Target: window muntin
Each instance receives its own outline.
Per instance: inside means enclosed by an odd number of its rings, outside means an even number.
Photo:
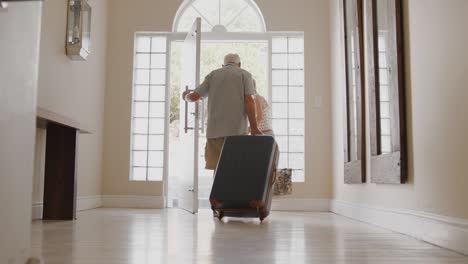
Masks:
[[[167,50],[167,41],[166,36],[159,36],[137,35],[135,39],[134,68],[134,74],[132,104],[131,153],[131,163],[130,180],[137,181],[162,181],[163,177],[165,160],[164,159],[165,146],[166,96],[166,81],[167,68],[166,64]]]
[[[302,182],[305,180],[304,175],[304,122],[305,115],[304,108],[304,41],[303,37],[293,36],[279,36],[272,38],[271,47],[271,63],[272,67],[271,80],[272,117],[273,121],[273,128],[277,142],[281,152],[279,163],[279,168],[289,168],[293,169],[292,179],[296,182]]]

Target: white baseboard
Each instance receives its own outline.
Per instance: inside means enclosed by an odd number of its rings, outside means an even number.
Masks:
[[[101,207],[102,205],[102,199],[101,195],[95,195],[93,196],[83,196],[77,197],[77,201],[76,210],[78,211],[89,210]]]
[[[43,202],[33,202],[32,207],[32,220],[35,220],[42,219],[43,213]]]
[[[102,195],[102,207],[111,208],[134,208],[157,209],[163,209],[165,205],[164,197],[160,196],[133,196],[111,195]]]
[[[77,197],[77,211],[89,210],[101,207],[112,208],[136,208],[159,209],[164,208],[165,202],[164,198],[161,196],[137,196],[115,195],[97,195],[95,196],[85,196]],[[273,199],[272,204],[272,211],[295,211],[318,212],[326,212],[330,211],[330,199],[296,199],[282,198],[280,199]],[[43,207],[43,202],[34,202],[32,209],[32,219],[42,219]],[[210,208],[209,206],[205,208]]]
[[[83,196],[77,197],[77,201],[76,210],[78,211],[89,210],[101,207],[102,205],[102,200],[101,195],[96,195],[94,196]],[[42,219],[43,215],[43,202],[34,202],[32,206],[32,219],[35,220]]]
[[[281,199],[272,199],[272,206],[271,211],[296,211],[317,212],[330,212],[330,199],[309,199],[283,198]]]
[[[435,245],[468,255],[468,220],[430,214],[418,211],[401,209],[392,209],[382,208],[344,201],[331,200],[331,212],[357,220],[375,225],[425,241]]]

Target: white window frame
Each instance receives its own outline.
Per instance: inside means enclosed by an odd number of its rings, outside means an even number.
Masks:
[[[170,94],[168,94],[168,89],[170,82],[170,56],[171,52],[170,39],[171,33],[163,32],[136,32],[134,35],[133,64],[132,91],[131,125],[130,134],[130,156],[129,177],[129,181],[146,182],[159,182],[163,181],[167,178],[168,168],[167,164],[168,156],[168,150],[169,144],[168,140],[169,122],[168,114],[170,110],[170,102],[169,104]],[[135,151],[133,138],[136,133],[134,133],[134,113],[135,105],[136,80],[137,64],[136,60],[137,56],[137,37],[164,37],[166,40],[166,52],[161,54],[165,54],[166,58],[165,77],[165,91],[164,102],[165,106],[164,121],[164,131],[162,136],[164,137],[163,161],[163,167],[162,165],[163,174],[161,180],[148,180],[148,170],[150,167],[146,164],[146,176],[145,180],[138,180],[134,179],[133,174],[134,165],[133,164],[133,152]],[[148,125],[148,136],[149,134],[149,123]],[[150,151],[149,149],[141,151]],[[149,135],[147,140],[149,141]]]
[[[293,168],[293,182],[306,182],[305,153],[305,140],[307,131],[305,122],[306,118],[305,105],[306,100],[305,95],[306,84],[305,81],[305,44],[302,52],[299,53],[289,52],[290,51],[277,53],[272,51],[272,42],[273,38],[285,38],[288,40],[291,38],[300,38],[304,42],[304,32],[275,32],[270,34],[270,41],[269,45],[270,51],[270,60],[269,64],[270,72],[269,86],[268,84],[269,92],[269,101],[273,108],[274,103],[272,98],[273,90],[272,74],[274,70],[286,70],[288,73],[288,82],[286,86],[288,87],[288,98],[286,101],[288,109],[288,116],[285,118],[275,118],[272,114],[273,123],[275,119],[287,120],[287,134],[282,136],[286,136],[288,143],[288,147],[286,151],[279,146],[281,153],[288,153],[288,168],[291,168],[289,161],[289,154],[297,154],[302,155],[303,159],[302,169],[297,169]],[[287,69],[274,69],[272,62],[273,58],[273,54],[302,54],[304,62],[303,69],[292,69],[288,67]],[[304,116],[303,118],[298,118],[303,120],[304,130],[304,135],[291,135],[289,131],[290,131],[290,120],[294,118],[289,117],[289,103],[302,103],[303,106]],[[289,78],[289,70],[302,70],[303,74],[303,82],[302,86],[303,88],[304,98],[303,102],[293,102],[289,100],[289,87],[293,86],[296,87],[295,85],[290,85]],[[301,152],[293,152],[289,150],[290,137],[302,137],[304,144],[304,150]],[[302,171],[304,177],[298,180],[294,178],[294,171],[296,170]],[[275,102],[278,103],[285,103],[283,102]]]

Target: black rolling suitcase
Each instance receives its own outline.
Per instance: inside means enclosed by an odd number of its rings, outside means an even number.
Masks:
[[[218,164],[215,173],[215,177],[210,196],[211,208],[218,213],[218,218],[221,220],[224,216],[243,217],[259,217],[261,221],[269,215],[272,197],[272,187],[275,180],[279,154],[277,145],[273,137],[269,136],[232,136],[226,138]]]

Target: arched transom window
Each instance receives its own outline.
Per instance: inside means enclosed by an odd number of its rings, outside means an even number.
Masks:
[[[257,5],[251,0],[186,0],[179,9],[174,20],[173,31],[182,32],[188,32],[196,17],[202,17],[202,32],[265,32],[266,30],[264,19]]]

